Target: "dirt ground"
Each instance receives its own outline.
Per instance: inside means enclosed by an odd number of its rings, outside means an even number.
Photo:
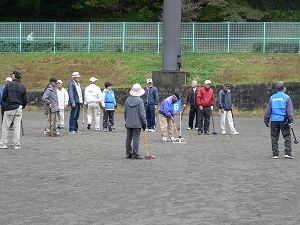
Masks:
[[[0,150],[0,191],[0,225],[11,224],[15,225],[24,224],[32,225],[55,224],[81,225],[90,224],[126,224],[130,225],[153,224],[205,224],[209,225],[272,224],[281,225],[300,224],[300,174],[300,161],[299,145],[292,144],[295,160],[284,159],[283,140],[280,136],[280,154],[277,160],[272,159],[269,130],[264,125],[262,118],[235,117],[235,124],[240,136],[220,135],[219,115],[214,117],[217,135],[199,136],[195,130],[186,131],[188,116],[183,116],[182,135],[187,140],[186,144],[163,143],[160,138],[160,132],[147,133],[150,154],[157,157],[152,160],[137,160],[125,159],[125,132],[123,114],[115,114],[116,132],[107,132],[87,130],[86,125],[80,124],[80,130],[84,133],[76,135],[68,135],[68,129],[61,129],[62,137],[44,137],[43,132],[46,118],[42,112],[24,111],[23,116],[24,134],[21,138],[22,150],[4,149]],[[294,124],[296,135],[300,133],[299,126],[300,122],[298,118]],[[140,154],[145,156],[145,147],[141,136]],[[69,112],[66,112],[66,120],[68,125]],[[179,125],[179,115],[175,120]]]

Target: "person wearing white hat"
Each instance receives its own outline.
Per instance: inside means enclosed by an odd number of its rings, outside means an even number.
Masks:
[[[212,88],[211,87],[211,82],[210,80],[206,80],[204,86],[198,89],[197,100],[198,110],[198,135],[200,135],[204,132],[205,134],[209,135],[209,133],[210,117],[213,109],[214,101],[214,92]]]
[[[157,109],[159,97],[158,96],[158,92],[157,88],[153,86],[153,80],[150,78],[148,78],[147,81],[147,87],[145,91],[145,97],[146,111],[147,127],[146,131],[153,132],[155,132],[156,121],[155,114],[155,110]]]
[[[67,90],[63,87],[63,83],[62,80],[58,80],[57,83],[57,93],[59,109],[58,114],[58,127],[59,129],[63,129],[64,127],[64,112],[68,104],[69,98],[69,96]]]
[[[7,83],[11,82],[12,80],[12,78],[11,77],[7,77],[6,80],[6,84],[1,87],[0,97],[1,101],[0,103],[1,107],[1,110],[2,120],[3,122],[4,108],[4,102],[2,98],[2,95],[5,87]]]
[[[69,83],[68,92],[69,90],[69,96],[71,107],[70,117],[69,122],[69,134],[76,134],[83,133],[78,130],[78,121],[80,114],[80,108],[84,101],[84,90],[79,82],[79,80],[81,76],[78,72],[73,72],[72,75],[73,80]]]
[[[142,157],[138,154],[140,138],[141,128],[145,131],[146,127],[146,120],[144,112],[144,103],[140,96],[144,94],[145,90],[141,86],[140,84],[134,84],[130,92],[131,96],[126,99],[124,111],[125,126],[127,130],[126,145],[126,159],[142,159]]]
[[[88,107],[88,111],[87,116],[88,124],[87,129],[90,129],[92,121],[93,115],[95,116],[95,130],[98,131],[100,130],[100,105],[98,104],[104,105],[103,96],[101,89],[96,85],[96,83],[98,80],[97,78],[93,77],[91,77],[90,80],[90,85],[86,87],[85,91],[84,104]]]

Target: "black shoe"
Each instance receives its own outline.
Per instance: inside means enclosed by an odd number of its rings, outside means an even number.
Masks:
[[[295,159],[293,158],[295,157],[290,154],[285,154],[285,158],[291,159]]]
[[[204,134],[203,133],[203,131],[199,130],[198,131],[198,135]]]
[[[126,157],[126,159],[132,159],[132,154],[127,154]]]
[[[133,154],[132,157],[132,159],[142,159],[143,157],[138,154]]]
[[[88,124],[87,129],[90,129],[91,125],[92,124]]]

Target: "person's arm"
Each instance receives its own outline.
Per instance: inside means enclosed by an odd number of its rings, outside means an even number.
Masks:
[[[264,117],[264,123],[267,125],[265,126],[269,126],[269,123],[272,112],[272,102],[270,97],[267,107],[266,108],[266,109]]]
[[[24,110],[24,108],[25,108],[28,102],[28,97],[26,87],[25,88],[24,92],[22,96],[23,106],[22,104]]]
[[[188,104],[190,100],[191,93],[191,89],[190,88],[187,92],[186,96],[183,103],[183,107],[185,108]]]
[[[50,105],[49,97],[50,93],[50,91],[48,87],[44,92],[43,96],[42,97],[42,101],[48,105]]]
[[[290,97],[289,97],[287,102],[286,109],[286,113],[288,118],[288,122],[290,126],[293,124],[294,115],[294,111],[292,102]]]
[[[74,92],[74,85],[72,80],[69,84],[68,90],[69,92],[69,97],[71,105],[75,105]]]
[[[201,101],[202,95],[201,88],[198,89],[197,100],[197,104],[199,107],[201,111],[201,108],[203,108],[201,105]]]
[[[68,93],[64,88],[64,107],[66,107],[68,105],[69,97]]]
[[[142,125],[142,129],[145,130],[146,128],[146,120],[144,112],[144,105],[142,100],[141,102],[138,107],[139,107],[138,113],[139,111],[139,117],[141,121]]]
[[[158,106],[158,103],[159,99],[158,94],[158,90],[156,87],[155,94],[155,100],[154,102],[155,106],[155,110]]]
[[[212,89],[211,94],[211,100],[210,105],[213,106],[214,106],[215,100],[214,91],[212,88],[211,91]]]
[[[223,101],[222,103],[223,97],[223,91],[222,89],[219,93],[218,98],[218,106],[221,111],[223,108]]]
[[[2,95],[2,100],[5,102],[7,98],[7,92],[8,94],[7,85],[5,85]]]

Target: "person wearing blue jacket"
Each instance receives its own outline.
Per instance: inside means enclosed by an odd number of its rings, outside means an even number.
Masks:
[[[218,100],[219,114],[220,112],[221,121],[221,125],[222,135],[224,135],[226,134],[225,123],[226,117],[227,117],[229,125],[231,132],[232,135],[237,135],[240,133],[236,131],[233,121],[232,112],[232,100],[230,88],[230,83],[228,82],[227,81],[224,85],[224,89],[219,92]]]
[[[69,134],[76,134],[83,133],[78,130],[78,121],[80,114],[80,108],[84,101],[84,90],[79,82],[79,80],[81,76],[78,72],[73,72],[72,75],[73,80],[69,83],[68,91],[69,93],[69,100],[71,105],[71,109],[69,123]]]
[[[110,131],[115,131],[114,122],[114,114],[116,106],[117,106],[116,101],[115,95],[113,90],[112,89],[113,84],[109,82],[106,82],[105,85],[105,89],[103,90],[104,100],[104,105],[103,109],[104,113],[103,118],[103,131],[106,132],[108,128],[109,130]]]
[[[153,132],[155,132],[156,119],[155,116],[155,110],[156,110],[158,105],[158,101],[159,97],[158,96],[158,92],[157,88],[153,86],[153,82],[151,78],[148,78],[147,81],[147,87],[145,90],[145,95],[146,113],[147,127],[146,131]]]
[[[180,98],[179,93],[174,93],[173,95],[166,98],[162,103],[159,110],[159,114],[161,130],[162,141],[165,142],[168,140],[167,137],[167,130],[168,128],[169,140],[170,141],[176,140],[175,139],[173,136],[173,128],[174,116],[176,113],[176,111],[168,109],[171,105],[179,100],[180,100]]]
[[[272,95],[269,100],[265,113],[264,118],[264,122],[268,128],[270,126],[271,134],[271,139],[273,155],[272,159],[278,159],[279,150],[278,149],[278,141],[280,130],[285,141],[284,140],[285,151],[284,149],[285,154],[285,158],[291,159],[295,158],[290,154],[292,153],[291,142],[291,138],[290,127],[292,126],[294,118],[293,105],[290,97],[286,93],[286,87],[284,82],[282,81],[276,83],[277,93]],[[271,119],[271,124],[268,123]]]

